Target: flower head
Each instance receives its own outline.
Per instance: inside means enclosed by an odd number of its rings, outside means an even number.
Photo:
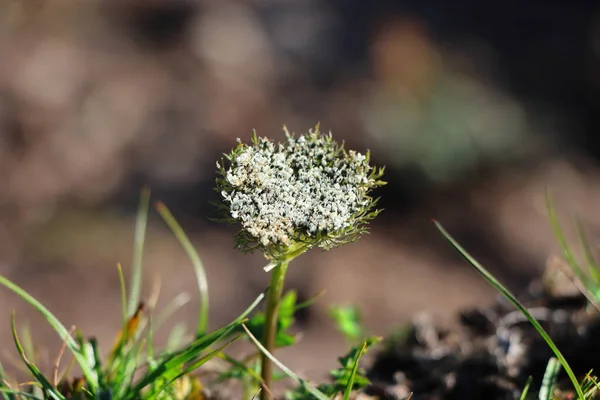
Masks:
[[[238,146],[225,158],[230,162],[226,166],[224,161],[217,163],[218,171],[217,188],[223,199],[221,207],[225,212],[227,221],[241,223],[242,228],[236,235],[236,244],[245,251],[262,250],[268,258],[276,259],[317,246],[326,249],[355,240],[366,231],[366,224],[382,210],[374,210],[377,201],[368,195],[372,189],[383,184],[379,179],[384,170],[369,166],[369,154],[364,155],[351,150],[347,152],[333,140],[331,134],[322,134],[318,127],[296,138],[285,129],[287,142],[276,144],[266,138],[259,138],[254,134],[252,144],[247,145],[238,140]]]

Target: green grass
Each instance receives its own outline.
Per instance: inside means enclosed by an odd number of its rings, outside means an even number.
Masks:
[[[433,221],[440,232],[451,244],[474,268],[487,282],[499,292],[522,313],[545,341],[556,357],[549,360],[538,397],[541,400],[548,400],[556,398],[554,394],[556,379],[561,368],[565,371],[572,384],[576,397],[580,400],[587,400],[595,398],[598,388],[597,379],[589,373],[579,381],[577,377],[566,359],[549,335],[521,302],[461,246],[442,226],[439,222]],[[597,306],[600,301],[600,270],[590,247],[581,223],[574,218],[574,224],[585,262],[585,268],[578,262],[558,221],[558,217],[549,192],[546,193],[546,202],[550,223],[562,251],[564,258],[569,266],[573,281],[593,305]],[[531,380],[530,378],[523,390],[521,399],[527,398]]]
[[[237,318],[229,324],[213,331],[208,332],[208,288],[205,271],[198,255],[180,227],[164,204],[158,202],[157,210],[174,233],[191,260],[197,279],[201,300],[199,320],[192,342],[182,343],[180,339],[174,342],[173,337],[182,338],[181,332],[171,338],[168,349],[156,349],[153,343],[153,333],[174,311],[188,300],[183,296],[176,297],[160,315],[156,325],[146,304],[141,300],[142,261],[149,206],[150,194],[148,190],[143,190],[136,225],[132,275],[129,292],[126,292],[126,284],[121,266],[117,266],[121,290],[122,316],[122,327],[109,354],[102,354],[95,340],[85,338],[81,332],[71,332],[40,302],[14,283],[0,275],[0,284],[11,291],[38,311],[54,329],[74,359],[81,372],[81,376],[58,379],[59,359],[51,377],[43,373],[31,357],[32,350],[28,350],[25,345],[31,341],[26,335],[24,342],[17,332],[17,320],[14,314],[11,323],[14,343],[24,365],[29,371],[33,379],[29,384],[11,384],[5,371],[0,365],[0,396],[7,400],[28,399],[116,399],[127,400],[199,398],[199,390],[205,385],[192,374],[195,370],[224,351],[228,345],[239,339],[241,335],[232,335],[232,332],[241,330],[241,326],[264,298],[263,293]],[[178,384],[187,381],[186,385]]]

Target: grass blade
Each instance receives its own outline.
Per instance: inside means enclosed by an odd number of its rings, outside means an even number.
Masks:
[[[3,366],[1,362],[0,365],[0,393],[2,394],[2,398],[5,400],[15,400],[15,398],[14,394],[9,391],[13,390],[8,386],[8,378],[5,371]]]
[[[330,400],[329,397],[319,390],[314,386],[307,381],[299,377],[272,355],[252,334],[244,324],[242,326],[248,336],[254,343],[266,356],[270,358],[272,362],[280,368],[283,372],[297,383],[305,388],[314,396],[319,400]]]
[[[121,311],[122,317],[122,327],[123,331],[125,330],[129,313],[127,307],[127,295],[125,287],[126,286],[122,267],[120,263],[117,263],[117,268],[120,286],[121,302],[122,307]],[[124,338],[125,336],[121,337]]]
[[[294,311],[297,311],[310,306],[318,300],[321,296],[325,294],[325,293],[324,289],[318,293],[307,300],[301,303],[295,305]]]
[[[99,387],[97,375],[88,363],[86,359],[81,353],[77,344],[68,331],[56,317],[44,306],[40,302],[17,285],[0,275],[0,284],[12,291],[42,314],[43,316],[59,335],[62,340],[66,341],[68,346],[75,358],[89,386],[92,393],[96,393]]]
[[[344,392],[343,399],[344,400],[350,400],[350,396],[353,389],[354,383],[358,368],[360,358],[361,358],[367,347],[367,342],[364,342],[358,355],[357,356],[352,369],[352,372],[349,378],[348,383]]]
[[[556,356],[573,384],[578,396],[581,400],[585,399],[583,392],[574,373],[563,355],[543,328],[539,323],[519,301],[514,295],[497,280],[476,260],[443,228],[439,222],[433,221],[437,228],[442,234],[453,246],[486,280],[492,286],[513,304],[527,319],[543,338]]]
[[[532,376],[529,376],[521,393],[520,400],[526,400],[531,384],[533,379],[532,380]]]
[[[11,319],[11,324],[13,339],[16,346],[19,354],[24,363],[31,372],[37,381],[47,392],[53,399],[58,400],[63,400],[65,399],[51,383],[41,372],[28,358],[22,345],[18,337],[16,326],[15,318],[15,314],[13,311]]]
[[[329,308],[329,316],[335,321],[337,329],[347,341],[353,344],[358,342],[365,337],[365,329],[362,323],[362,319],[360,311],[357,307],[351,306],[342,306],[334,305]]]
[[[582,380],[581,384],[582,388],[588,399],[593,399],[596,394],[600,388],[598,384],[597,380],[595,377],[591,376],[592,371],[590,370]]]
[[[143,377],[135,385],[128,393],[127,399],[133,399],[147,386],[160,379],[170,379],[178,373],[184,364],[191,361],[197,357],[199,353],[218,341],[237,326],[241,324],[241,321],[236,321],[216,331],[208,334],[197,339],[181,351],[170,354]]]
[[[233,322],[215,331],[198,338],[191,343],[184,349],[178,352],[171,354],[145,376],[141,378],[131,390],[127,394],[129,395],[124,399],[133,399],[137,393],[160,377],[167,375],[198,355],[200,351],[204,350],[228,335],[246,320],[246,316],[252,312],[264,298],[264,293],[261,293],[249,307]]]
[[[546,202],[549,218],[552,228],[561,248],[564,257],[576,276],[584,285],[588,289],[592,286],[589,278],[583,270],[575,258],[567,242],[562,229],[558,220],[558,217],[549,192],[546,192]]]
[[[45,400],[34,395],[24,392],[4,387],[0,387],[0,392],[4,395],[12,396],[10,398],[15,399],[17,398],[13,396],[16,396],[23,397],[36,400]]]
[[[241,362],[226,354],[222,353],[217,356],[230,364],[234,367],[243,371],[248,375],[258,382],[263,381],[259,373],[253,369],[249,367],[243,362]]]
[[[543,378],[541,387],[538,395],[539,400],[552,400],[553,396],[553,391],[556,381],[558,375],[560,371],[561,366],[556,358],[553,357],[549,359]]]
[[[127,315],[132,315],[135,311],[140,301],[142,280],[142,263],[147,223],[150,198],[150,190],[147,188],[143,188],[141,192],[140,201],[137,214],[134,238],[134,249],[132,263],[132,273],[130,287],[130,291]]]
[[[241,337],[241,334],[232,339],[215,350],[202,357],[196,361],[191,365],[171,379],[168,383],[156,391],[156,393],[152,393],[151,396],[157,396],[164,390],[172,384],[177,380],[190,373],[223,351],[227,347],[232,343]]]
[[[587,288],[595,298],[597,302],[600,300],[600,293],[598,293],[600,286],[600,270],[598,269],[598,265],[594,256],[591,250],[588,239],[582,224],[576,217],[574,223],[579,241],[586,261],[587,270],[591,279],[593,283],[593,288]]]
[[[209,303],[208,284],[205,270],[200,258],[184,231],[168,209],[162,202],[156,202],[156,208],[159,213],[175,235],[187,254],[192,263],[197,280],[201,300],[198,324],[196,331],[196,337],[200,336],[206,333],[208,322]]]
[[[21,330],[21,341],[24,351],[24,353],[30,361],[34,363],[36,362],[35,347],[33,343],[33,339],[32,336],[31,331],[27,323],[21,325],[24,327]]]

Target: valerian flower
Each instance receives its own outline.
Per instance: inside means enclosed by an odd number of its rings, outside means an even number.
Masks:
[[[242,228],[236,235],[236,246],[245,251],[261,250],[270,259],[292,258],[312,247],[317,246],[327,249],[356,240],[363,233],[367,232],[367,223],[381,211],[375,209],[377,201],[370,196],[372,189],[385,183],[379,180],[383,173],[383,168],[370,167],[368,151],[365,155],[351,150],[347,152],[333,140],[331,133],[323,135],[318,127],[296,138],[284,128],[287,140],[283,143],[276,144],[268,139],[257,137],[255,132],[251,144],[247,145],[238,140],[238,144],[227,157],[218,164],[217,190],[221,195],[223,200],[220,206],[228,222],[239,222]]]

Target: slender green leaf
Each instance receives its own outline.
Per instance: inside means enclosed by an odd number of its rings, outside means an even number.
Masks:
[[[98,389],[98,379],[96,373],[87,362],[86,358],[82,354],[77,344],[73,339],[66,328],[60,322],[50,311],[37,300],[17,285],[0,275],[0,284],[12,291],[25,301],[34,307],[37,311],[41,313],[58,334],[63,341],[66,341],[67,345],[74,356],[86,379],[92,393],[96,393]]]
[[[165,205],[161,202],[156,202],[156,209],[173,232],[184,249],[192,263],[196,276],[201,300],[198,324],[196,331],[196,336],[200,336],[206,333],[208,322],[209,302],[208,285],[206,273],[202,262],[198,254],[182,228]]]
[[[263,381],[259,373],[253,369],[249,367],[243,363],[224,353],[222,353],[218,356],[229,363],[236,369],[243,372],[243,375],[248,375],[258,382]],[[226,374],[232,371],[232,368],[224,373]],[[229,377],[231,376],[226,376]]]
[[[242,326],[249,337],[260,350],[276,365],[287,375],[297,383],[305,388],[314,396],[319,400],[330,400],[327,395],[326,395],[311,384],[307,381],[299,377],[295,374],[288,368],[271,354],[252,334],[243,324]]]
[[[96,377],[97,382],[100,383],[100,376],[97,372],[99,367],[96,363],[96,356],[94,347],[92,343],[86,340],[81,332],[77,331],[76,334],[76,340],[80,349],[80,354],[85,358],[87,365],[92,368]]]
[[[130,392],[134,382],[137,368],[140,363],[140,361],[144,347],[145,347],[143,341],[135,344],[129,352],[135,356],[127,359],[129,367],[124,377],[123,381],[127,382],[123,387],[122,393],[128,393]],[[123,398],[125,394],[121,394],[118,398]]]
[[[97,339],[91,338],[88,343],[89,343],[89,347],[91,351],[91,360],[93,360],[94,369],[99,378],[99,381],[102,381],[103,375],[101,353],[101,351],[98,345]]]
[[[135,384],[128,394],[128,398],[134,398],[142,389],[151,384],[160,378],[165,379],[170,379],[178,373],[180,369],[185,363],[189,362],[199,355],[202,351],[222,338],[222,337],[241,322],[237,321],[218,330],[197,339],[181,351],[170,354],[163,361],[159,363],[150,371]]]
[[[142,188],[136,221],[134,240],[134,249],[132,263],[132,273],[130,287],[130,292],[128,310],[128,315],[132,315],[135,311],[140,301],[141,296],[142,276],[142,264],[145,239],[150,198],[150,190],[147,188]]]
[[[199,353],[228,335],[238,326],[245,322],[246,316],[254,310],[263,299],[265,295],[262,292],[249,307],[233,322],[213,332],[207,334],[198,338],[188,345],[186,348],[168,355],[150,371],[137,382],[128,393],[126,399],[132,399],[145,387],[161,377],[167,377],[183,365],[197,357]]]
[[[553,396],[553,391],[561,366],[556,358],[553,357],[549,359],[543,378],[541,387],[538,395],[539,400],[552,400]]]
[[[129,313],[127,309],[127,300],[126,285],[122,267],[120,263],[117,263],[117,268],[120,285],[121,301],[122,326],[122,333],[121,337],[121,346],[124,346],[127,339],[126,328],[127,330],[127,322]],[[134,310],[131,315],[136,311]]]
[[[533,379],[532,380],[532,376],[529,376],[521,393],[520,400],[526,400],[527,398],[528,393]]]
[[[336,323],[337,328],[348,342],[355,343],[365,336],[365,329],[362,323],[362,318],[360,312],[357,307],[351,306],[334,306],[330,306],[329,313]]]
[[[8,378],[1,362],[0,363],[0,393],[2,394],[2,398],[5,400],[15,400],[15,398],[14,394],[9,392],[12,390],[8,385],[7,382],[8,382]],[[6,391],[2,390],[4,389],[8,389]]]
[[[155,331],[153,319],[152,315],[150,315],[148,319],[147,343],[147,358],[150,359],[150,360],[154,358],[154,333]]]
[[[354,386],[354,383],[358,369],[359,361],[367,347],[367,342],[364,342],[362,346],[360,351],[355,359],[351,374],[348,380],[348,383],[344,392],[343,400],[349,400],[352,391]]]
[[[35,351],[35,347],[33,343],[33,337],[32,339],[31,330],[26,322],[21,329],[21,342],[23,346],[24,352],[27,357],[31,362],[35,363],[36,361]]]
[[[579,241],[585,258],[588,272],[591,278],[591,282],[593,282],[593,288],[587,288],[592,294],[596,300],[596,302],[600,301],[600,271],[596,260],[591,250],[588,239],[582,224],[576,217],[574,223]]]
[[[529,312],[525,306],[521,304],[517,298],[497,280],[462,247],[441,225],[438,221],[433,221],[437,228],[442,234],[458,251],[488,282],[491,285],[513,304],[527,319],[547,343],[558,359],[573,384],[578,396],[580,400],[584,400],[584,395],[576,377],[565,358],[547,333],[539,323]]]
[[[164,390],[167,387],[174,383],[178,379],[179,379],[185,375],[189,374],[193,371],[198,368],[205,363],[216,356],[232,343],[237,340],[242,336],[238,335],[221,346],[220,347],[195,361],[188,367],[173,378],[164,386],[157,392],[157,394]]]
[[[295,311],[308,307],[317,301],[325,292],[324,290],[323,290],[318,293],[312,297],[305,301],[295,306]]]
[[[562,250],[565,259],[572,269],[577,278],[583,283],[585,287],[589,289],[591,285],[590,279],[580,266],[572,252],[567,242],[562,229],[558,220],[558,217],[551,198],[548,191],[546,194],[546,202],[550,221],[552,228]]]
[[[594,398],[593,396],[600,390],[600,386],[597,381],[596,377],[591,376],[592,371],[590,370],[582,380],[581,385],[583,390],[587,397],[585,398],[590,398],[590,399]]]
[[[18,398],[15,396],[23,397],[36,400],[45,400],[34,395],[24,392],[4,387],[0,387],[0,392],[1,394],[11,396],[8,398],[14,399]]]
[[[17,333],[16,325],[15,320],[15,314],[13,311],[11,321],[11,325],[13,337],[18,352],[21,358],[34,377],[42,386],[53,399],[58,400],[64,400],[64,398],[45,376],[41,372],[28,358],[22,345]]]

